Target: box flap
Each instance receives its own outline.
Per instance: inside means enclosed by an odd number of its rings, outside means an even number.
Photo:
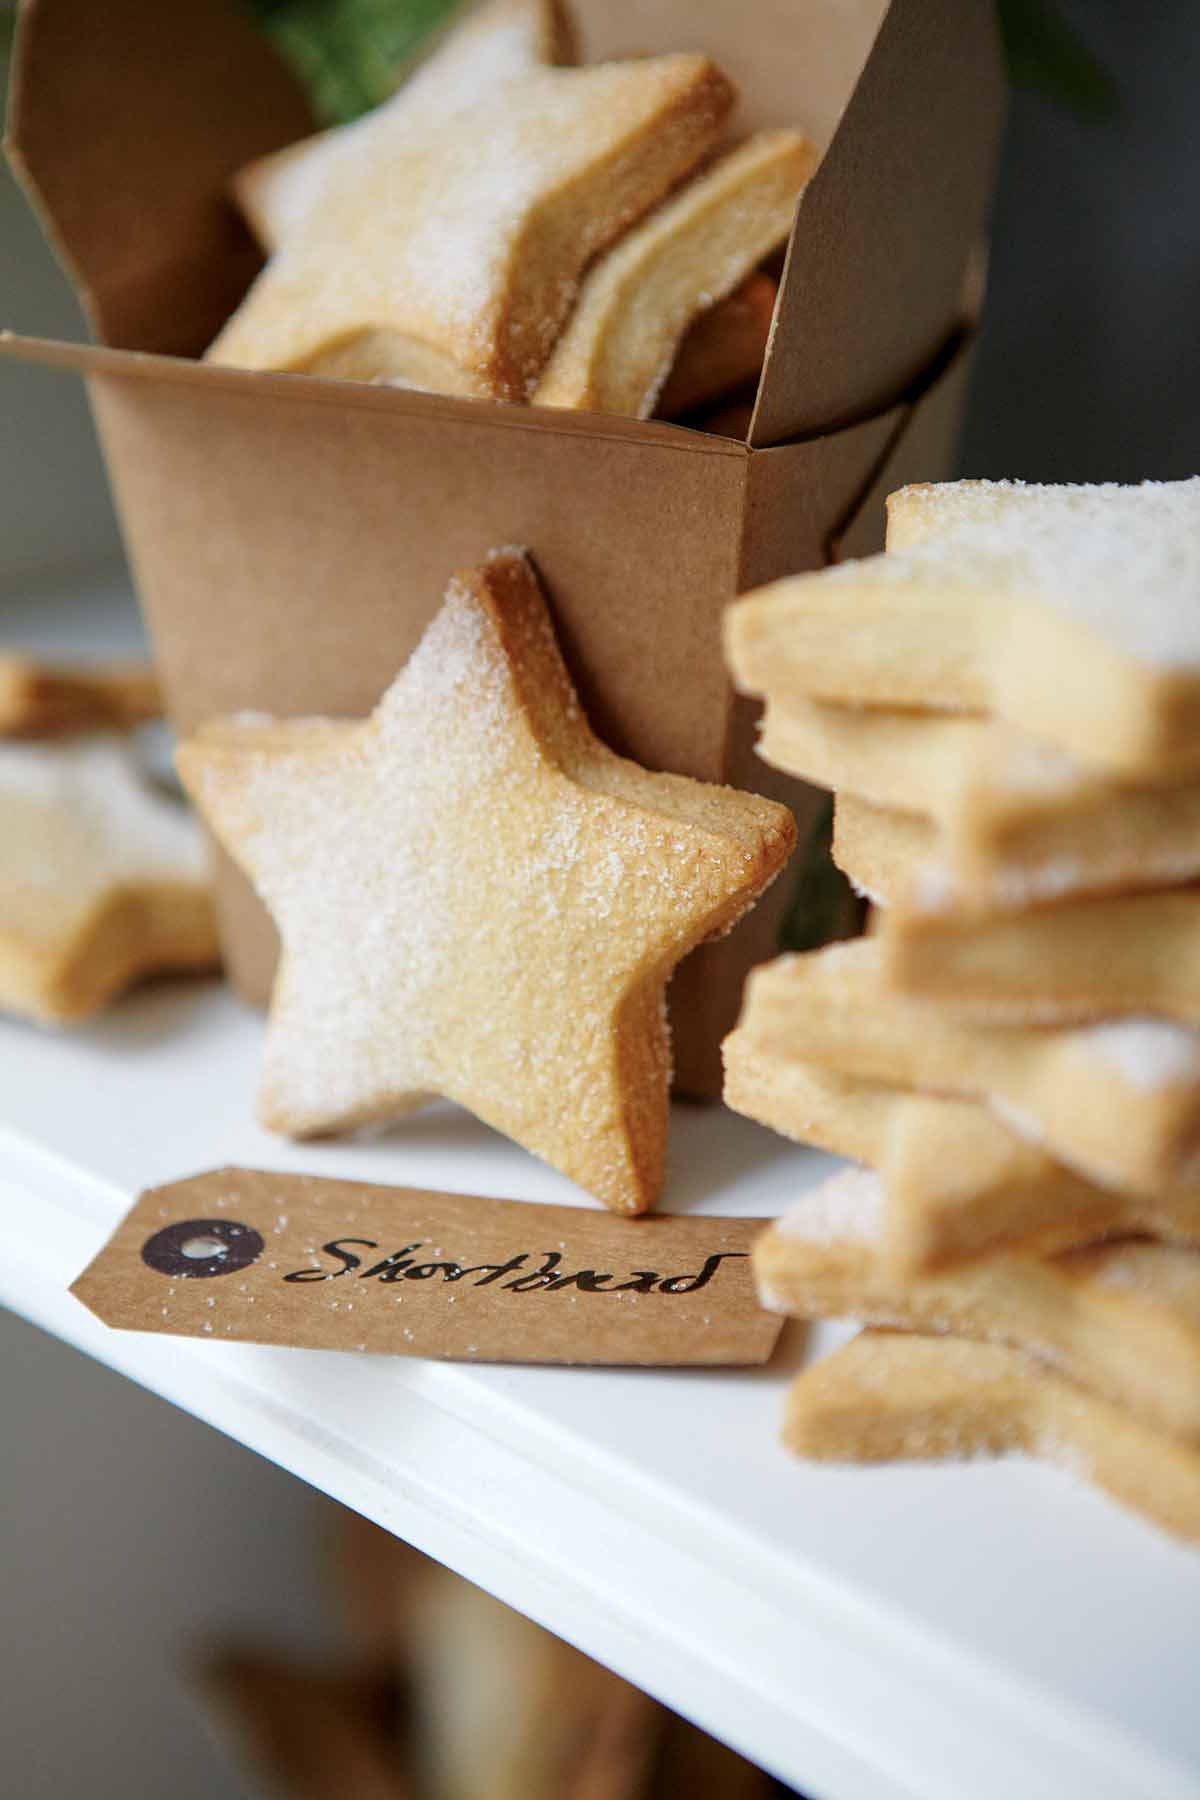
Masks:
[[[757,447],[774,445],[872,415],[900,398],[945,341],[957,318],[963,264],[983,225],[1003,110],[1003,72],[990,0],[739,0],[574,0],[586,59],[677,49],[705,49],[726,67],[741,86],[740,129],[790,123],[803,127],[827,151],[798,211],[750,440]],[[19,37],[12,117],[12,155],[79,285],[94,326],[105,342],[142,350],[198,353],[238,302],[259,261],[226,196],[229,175],[247,160],[312,129],[306,105],[267,42],[224,0],[105,0],[25,0]]]
[[[829,150],[802,198],[789,251],[750,439],[755,446],[779,443],[795,435],[833,428],[902,395],[927,367],[960,318],[964,271],[985,224],[1004,116],[1004,78],[992,0],[894,0]]]
[[[367,383],[220,367],[191,358],[125,350],[109,346],[35,338],[0,329],[0,356],[91,376],[102,375],[230,391],[247,397],[266,396],[333,406],[344,412],[359,411],[469,422],[487,427],[590,439],[597,442],[664,443],[681,452],[747,459],[747,447],[738,441],[664,422],[641,422],[622,416],[479,401]]]
[[[147,350],[194,353],[203,348],[238,302],[262,259],[227,198],[228,177],[247,161],[312,131],[313,118],[299,87],[259,30],[224,0],[23,0],[15,55],[7,148],[11,161],[76,285],[94,332],[107,343]]]
[[[739,130],[791,124],[805,130],[826,153],[797,213],[750,441],[759,448],[823,431],[882,410],[908,391],[958,323],[964,264],[984,225],[1003,119],[1005,80],[992,0],[805,0],[740,0],[577,0],[586,58],[675,49],[705,50],[725,67],[742,89]]]
[[[831,141],[888,9],[885,0],[747,0],[568,0],[580,26],[581,61],[677,51],[700,51],[712,56],[736,83],[742,98],[734,125],[739,132],[781,126],[801,126],[823,151]]]
[[[949,478],[955,466],[954,451],[964,414],[968,387],[978,336],[967,330],[948,350],[940,369],[911,407],[905,409],[904,424],[884,456],[867,491],[831,534],[827,546],[829,562],[839,562],[875,554],[884,550],[887,496],[909,483]]]

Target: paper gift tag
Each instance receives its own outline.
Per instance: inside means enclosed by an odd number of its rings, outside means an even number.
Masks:
[[[671,1216],[625,1219],[610,1213],[233,1168],[203,1174],[145,1192],[70,1291],[110,1327],[272,1344],[462,1360],[623,1365],[734,1365],[766,1362],[783,1322],[758,1307],[747,1253],[764,1220]]]

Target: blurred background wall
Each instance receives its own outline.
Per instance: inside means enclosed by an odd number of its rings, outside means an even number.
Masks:
[[[311,1644],[320,1640],[319,1518],[307,1495],[286,1477],[12,1319],[0,1315],[0,1764],[25,1800],[108,1800],[108,1796],[221,1796],[242,1791],[208,1742],[178,1674],[181,1649],[204,1632],[258,1621],[264,1634]],[[1036,94],[1015,95],[994,227],[989,305],[961,458],[968,474],[1082,480],[1175,477],[1200,472],[1200,25],[1194,0],[1164,0],[1143,9],[1123,0],[1061,0],[1061,10],[1115,77],[1120,111],[1106,123],[1087,125]],[[40,583],[95,570],[119,557],[119,543],[82,393],[75,380],[0,366],[0,637]],[[0,324],[55,335],[78,334],[78,314],[6,172],[0,175]]]
[[[1118,109],[1112,120],[1092,125],[1028,92],[1014,95],[993,227],[989,304],[961,456],[964,474],[1084,481],[1182,477],[1200,472],[1200,20],[1194,0],[1163,0],[1144,8],[1122,0],[1060,0],[1059,10],[1094,51],[1115,83]]]
[[[29,579],[39,579],[62,568],[115,561],[121,554],[118,530],[92,429],[84,389],[78,380],[51,379],[35,368],[5,363],[0,376],[0,597]],[[0,326],[49,337],[76,338],[84,335],[83,320],[73,295],[46,248],[38,226],[5,163],[0,166]],[[0,81],[0,110],[5,84]]]

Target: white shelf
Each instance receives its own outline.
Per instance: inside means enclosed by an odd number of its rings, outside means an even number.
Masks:
[[[296,1149],[257,1130],[249,1115],[262,1025],[215,983],[161,987],[125,1002],[99,1025],[67,1038],[0,1024],[0,1301],[418,1545],[549,1626],[820,1800],[1193,1800],[1200,1782],[1200,1722],[1190,1679],[1200,1643],[1200,1560],[1066,1477],[1017,1461],[944,1469],[823,1470],[792,1461],[775,1444],[783,1392],[805,1346],[793,1331],[767,1371],[715,1373],[481,1368],[121,1334],[104,1329],[65,1291],[140,1187],[226,1162],[582,1204],[571,1186],[453,1108],[437,1108],[378,1140]],[[775,1212],[827,1164],[722,1111],[677,1110],[670,1209],[742,1213]]]
[[[526,1198],[587,1203],[565,1182],[453,1108],[434,1109],[378,1140],[296,1149],[259,1131],[249,1117],[262,1025],[215,983],[159,987],[125,1002],[94,1028],[61,1037],[0,1021],[0,1301],[450,1564],[821,1800],[1192,1800],[1200,1789],[1200,1719],[1190,1680],[1200,1646],[1200,1560],[1065,1476],[1016,1461],[954,1468],[820,1469],[790,1460],[776,1444],[785,1386],[807,1349],[791,1329],[769,1370],[719,1373],[478,1368],[108,1332],[66,1291],[140,1188],[228,1162]],[[829,1166],[727,1112],[677,1110],[668,1209],[772,1214]],[[0,642],[66,653],[137,648],[137,617],[121,578],[0,601]],[[837,1328],[819,1328],[807,1353],[829,1347]]]

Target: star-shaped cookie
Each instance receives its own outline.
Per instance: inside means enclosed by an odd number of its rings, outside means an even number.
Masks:
[[[740,686],[784,704],[793,694],[861,705],[985,711],[1121,778],[1153,781],[1200,772],[1200,476],[1189,480],[1124,486],[965,482],[907,488],[889,498],[888,552],[777,583],[741,600],[728,615],[728,649]]]
[[[791,814],[770,801],[643,769],[609,752],[589,730],[565,671],[535,574],[522,553],[504,550],[451,582],[441,611],[369,721],[219,721],[180,748],[182,779],[215,832],[251,877],[280,929],[284,950],[273,999],[258,1113],[266,1125],[300,1136],[330,1133],[393,1117],[435,1094],[457,1101],[623,1213],[652,1206],[662,1186],[668,1125],[669,1049],[663,992],[676,963],[702,940],[728,930],[784,865],[795,838]]]
[[[402,97],[389,103],[394,114],[401,112],[411,131],[419,131],[470,111],[502,83],[542,68],[573,63],[573,33],[561,0],[494,0],[473,10],[403,84]],[[240,171],[233,182],[236,200],[265,250],[274,251],[298,222],[336,159],[345,153],[356,154],[359,138],[377,129],[370,118],[324,132],[264,156]]]
[[[162,716],[162,700],[153,671],[144,663],[94,668],[50,665],[22,653],[0,652],[0,737],[38,738],[89,730],[125,730]]]
[[[688,327],[710,307],[727,299],[765,257],[788,239],[800,193],[818,161],[816,150],[797,131],[760,132],[722,157],[629,233],[587,273],[577,306],[532,396],[534,404],[623,413],[645,419],[653,413]]]
[[[917,1277],[897,1271],[886,1256],[885,1219],[888,1200],[878,1174],[853,1168],[811,1188],[753,1245],[753,1265],[760,1303],[768,1310],[809,1319],[854,1319],[864,1324],[1003,1342],[1055,1363],[1064,1374],[1171,1432],[1200,1443],[1200,1253],[1194,1248],[1135,1238],[1095,1243],[1047,1258],[1008,1254]]]
[[[0,1008],[46,1022],[66,1023],[89,1016],[134,980],[156,971],[212,968],[219,957],[206,860],[200,830],[179,804],[154,789],[139,773],[129,744],[115,735],[87,735],[54,742],[0,743],[0,841],[5,846],[0,874]]]
[[[519,75],[502,56],[490,85],[473,78],[471,105],[460,105],[463,59],[453,39],[421,69],[418,80],[342,136],[335,153],[310,159],[311,193],[303,194],[304,164],[295,164],[284,202],[272,209],[277,251],[207,355],[227,365],[400,380],[449,392],[512,400],[525,400],[560,334],[586,265],[711,152],[734,101],[733,87],[705,56],[682,54],[583,68],[538,67]]]
[[[789,1393],[782,1441],[800,1457],[851,1463],[961,1459],[1020,1451],[1085,1478],[1168,1531],[1193,1542],[1200,1541],[1200,1453],[1194,1443],[1165,1432],[1064,1378],[1051,1365],[1009,1345],[870,1329],[802,1371]]]

